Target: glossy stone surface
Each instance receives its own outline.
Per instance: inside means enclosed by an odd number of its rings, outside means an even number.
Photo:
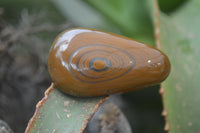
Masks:
[[[48,67],[50,75],[56,87],[62,91],[72,95],[79,96],[87,97],[107,95],[116,93],[127,92],[160,83],[162,81],[168,76],[170,69],[170,64],[168,59],[164,53],[159,50],[147,45],[125,37],[109,33],[88,29],[72,29],[64,32],[59,35],[54,42],[52,46],[49,54],[48,63]]]

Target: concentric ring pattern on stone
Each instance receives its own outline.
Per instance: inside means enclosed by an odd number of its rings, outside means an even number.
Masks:
[[[93,45],[89,45],[81,47],[73,52],[69,59],[69,69],[76,78],[84,82],[93,83],[102,82],[112,80],[128,73],[134,68],[134,62],[135,62],[133,58],[130,54],[125,51],[121,50],[117,48],[101,44],[91,44]],[[90,63],[97,59],[99,59],[99,65],[101,65],[101,61],[106,61],[107,64],[105,64],[106,69],[100,69],[100,71],[94,69],[94,64]]]
[[[158,50],[152,47],[147,45],[118,35],[87,29],[74,29],[63,32],[59,35],[54,42],[52,46],[49,54],[48,65],[49,72],[52,79],[56,87],[62,91],[72,95],[81,96],[98,96],[107,95],[115,93],[126,92],[141,88],[152,85],[160,83],[162,81],[168,76],[170,68],[170,64],[168,59],[165,54]]]

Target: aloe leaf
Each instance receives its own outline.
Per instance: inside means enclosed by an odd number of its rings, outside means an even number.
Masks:
[[[166,117],[166,125],[165,129],[172,133],[195,133],[199,132],[200,126],[199,120],[200,112],[200,105],[199,107],[200,99],[200,62],[200,36],[199,38],[200,30],[199,26],[200,22],[200,1],[196,0],[190,0],[179,8],[179,9],[172,13],[168,16],[158,10],[156,3],[154,3],[155,11],[154,9],[156,34],[157,43],[165,53],[169,56],[171,63],[171,73],[167,80],[164,82],[163,86],[164,90],[160,91],[163,95],[164,104],[165,108],[164,114]]]
[[[82,133],[85,128],[88,122],[91,118],[98,108],[106,99],[105,97],[89,98],[80,98],[67,95],[54,88],[53,85],[45,92],[45,97],[40,101],[38,102],[35,113],[31,120],[30,120],[26,130],[26,133],[70,133]]]

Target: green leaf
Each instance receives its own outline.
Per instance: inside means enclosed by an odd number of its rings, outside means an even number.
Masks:
[[[154,45],[153,27],[148,10],[146,6],[146,2],[141,0],[93,0],[84,0],[87,2],[102,13],[109,20],[115,25],[119,28],[121,34],[131,38],[136,39],[145,43],[152,45]]]
[[[169,56],[171,63],[171,73],[167,80],[163,84],[164,89],[163,96],[164,100],[164,104],[166,111],[166,119],[167,125],[166,129],[170,131],[170,133],[195,133],[199,132],[200,126],[199,118],[200,114],[200,105],[199,107],[200,99],[200,44],[199,46],[200,40],[200,31],[199,27],[200,21],[200,0],[191,0],[186,3],[175,12],[172,13],[168,16],[160,12],[155,8],[156,33],[158,44],[165,53]]]
[[[88,98],[80,98],[67,95],[54,88],[52,86],[45,92],[45,96],[37,105],[36,111],[34,115],[27,126],[26,133],[55,133],[53,132],[60,133],[68,133],[73,132],[75,133],[82,132],[85,128],[88,122],[96,111],[102,102],[106,100],[106,98],[104,97]]]
[[[169,13],[174,11],[175,10],[187,1],[188,0],[158,0],[158,2],[160,10],[166,13]]]
[[[113,31],[115,27],[108,22],[105,18],[104,16],[103,16],[98,12],[91,7],[86,3],[80,0],[52,0],[65,17],[67,18],[75,24],[75,25],[80,26],[86,28],[92,28],[102,30]]]

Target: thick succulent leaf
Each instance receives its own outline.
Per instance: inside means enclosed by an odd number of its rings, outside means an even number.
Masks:
[[[83,132],[88,122],[96,111],[100,105],[106,98],[101,97],[93,98],[80,98],[67,95],[63,93],[58,90],[53,88],[53,84],[45,93],[45,97],[39,102],[38,102],[35,114],[29,122],[28,127],[27,125],[26,133],[74,133]]]
[[[155,20],[157,43],[165,53],[169,56],[171,63],[171,73],[167,80],[164,82],[163,86],[164,90],[160,92],[163,94],[165,110],[163,114],[166,115],[166,130],[168,130],[172,133],[195,133],[199,132],[200,128],[199,118],[200,114],[200,105],[199,107],[200,99],[200,51],[200,36],[199,38],[200,30],[199,26],[200,22],[200,0],[191,0],[186,3],[177,10],[168,16],[158,11],[157,5],[154,5],[155,9]]]

